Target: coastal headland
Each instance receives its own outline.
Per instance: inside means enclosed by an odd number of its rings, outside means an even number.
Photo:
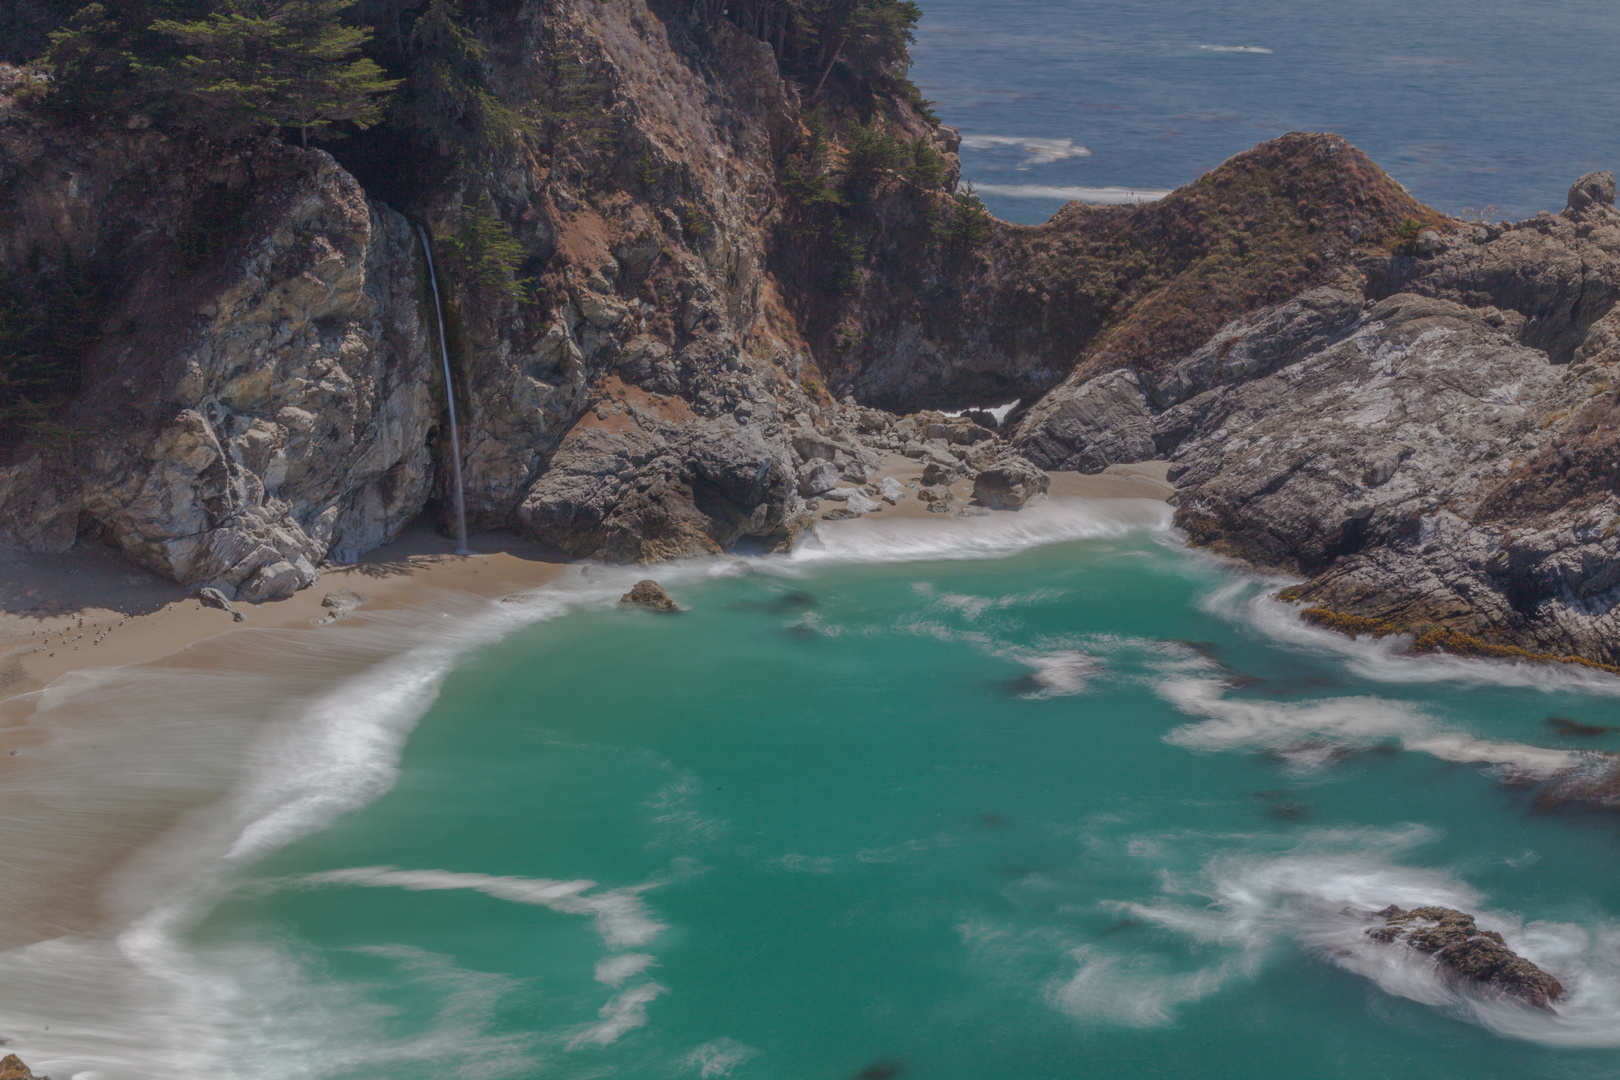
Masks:
[[[1578,178],[1563,209],[1518,222],[1455,219],[1420,204],[1362,153],[1334,134],[1290,134],[1241,154],[1152,204],[1067,207],[1039,227],[998,222],[959,187],[958,140],[894,72],[839,67],[807,87],[778,38],[711,5],[532,3],[475,28],[489,59],[489,94],[551,126],[450,158],[387,124],[320,149],[276,139],[200,142],[145,114],[104,118],[53,113],[36,70],[0,66],[0,265],[34,327],[76,310],[83,332],[28,341],[55,351],[49,393],[6,420],[0,456],[0,537],[31,575],[68,550],[102,550],[186,610],[203,591],[276,620],[309,620],[321,598],[417,523],[454,531],[447,403],[457,401],[466,514],[473,532],[503,530],[551,558],[633,563],[793,547],[816,521],[864,514],[1002,512],[1068,472],[1120,494],[1152,462],[1191,543],[1303,581],[1286,593],[1322,625],[1480,654],[1620,665],[1620,498],[1614,487],[1620,337],[1620,218],[1608,172]],[[84,640],[58,616],[28,628],[58,645],[21,660],[13,685],[34,686],[79,653],[136,659],[111,602],[97,602]],[[529,88],[567,78],[566,118]],[[915,487],[905,502],[881,490],[883,477]],[[433,305],[436,287],[448,314],[442,343]],[[440,249],[430,278],[422,232]]]

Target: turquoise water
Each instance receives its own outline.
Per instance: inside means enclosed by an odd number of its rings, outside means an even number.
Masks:
[[[686,611],[667,617],[606,606],[623,582],[579,578],[526,604],[447,609],[444,625],[478,626],[401,750],[365,726],[404,710],[382,694],[427,669],[435,635],[401,638],[413,660],[378,682],[376,657],[317,708],[353,721],[357,750],[304,755],[299,775],[337,759],[369,765],[316,778],[277,805],[313,815],[274,853],[241,860],[201,893],[180,874],[167,887],[189,916],[124,932],[119,956],[57,953],[53,974],[20,982],[18,953],[0,955],[0,1019],[56,1073],[121,1080],[141,1053],[183,1077],[935,1077],[1610,1077],[1620,1069],[1620,861],[1612,820],[1538,811],[1525,783],[1620,737],[1558,737],[1548,716],[1620,725],[1614,680],[1461,661],[1416,661],[1300,628],[1255,582],[1181,550],[1162,528],[1122,527],[1076,502],[1021,518],[1079,538],[1032,547],[992,542],[1011,517],[829,535],[831,551],[788,563],[678,568],[666,579]],[[1555,1016],[1461,993],[1404,951],[1368,942],[1369,912],[1390,903],[1461,905],[1562,978],[1570,994]],[[81,1045],[41,1032],[23,993],[58,994],[57,1027],[74,1019],[67,973],[146,988],[117,1008],[79,1019]],[[342,802],[380,760],[393,786]],[[93,1022],[109,1048],[88,1056],[82,1042]],[[985,556],[882,561],[931,552]],[[181,1036],[152,1045],[152,1026]]]
[[[1022,0],[1017,4],[923,0],[912,75],[944,121],[964,134],[963,169],[997,215],[1018,222],[1042,222],[1068,198],[1119,198],[1099,189],[1174,189],[1256,143],[1293,130],[1329,130],[1346,136],[1426,202],[1452,214],[1494,205],[1499,215],[1521,217],[1563,208],[1570,183],[1585,171],[1620,168],[1620,86],[1613,60],[1620,52],[1620,7],[1609,0],[1567,0],[1534,4],[1489,0],[1252,0],[1243,4],[1152,0]]]

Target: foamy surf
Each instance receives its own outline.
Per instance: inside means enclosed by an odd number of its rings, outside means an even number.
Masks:
[[[964,135],[961,140],[961,145],[971,149],[983,149],[1006,148],[1021,151],[1028,156],[1017,166],[1021,171],[1034,165],[1049,164],[1073,158],[1090,156],[1090,150],[1067,139],[988,135]]]
[[[1293,703],[1230,697],[1228,684],[1219,678],[1168,678],[1158,684],[1157,691],[1181,712],[1205,718],[1201,722],[1178,727],[1165,736],[1166,742],[1198,750],[1268,750],[1277,752],[1297,765],[1316,766],[1335,760],[1339,751],[1360,749],[1394,740],[1406,751],[1425,753],[1445,761],[1496,766],[1517,779],[1546,780],[1581,765],[1584,759],[1580,753],[1513,742],[1480,738],[1463,731],[1443,730],[1426,712],[1409,704],[1368,695]]]
[[[1387,683],[1418,684],[1439,682],[1530,688],[1548,692],[1571,691],[1605,697],[1620,697],[1620,677],[1584,666],[1468,657],[1442,653],[1408,653],[1411,638],[1400,634],[1377,638],[1366,635],[1353,637],[1310,624],[1299,617],[1300,606],[1277,600],[1270,595],[1292,579],[1244,576],[1211,590],[1200,602],[1200,607],[1240,625],[1249,626],[1271,641],[1301,652],[1341,660],[1349,671],[1364,678]]]
[[[1152,1027],[1175,1021],[1179,1007],[1231,989],[1276,961],[1280,949],[1292,948],[1369,981],[1385,993],[1414,1001],[1506,1036],[1553,1046],[1620,1047],[1620,927],[1523,920],[1514,914],[1481,909],[1482,897],[1466,883],[1445,871],[1404,865],[1394,859],[1437,839],[1431,831],[1415,828],[1402,830],[1319,831],[1281,853],[1230,850],[1209,857],[1195,875],[1162,874],[1163,891],[1153,899],[1121,901],[1111,905],[1136,923],[1157,927],[1182,943],[1180,954],[1128,950],[1117,937],[1068,951],[1073,971],[1050,981],[1043,994],[1050,1005],[1086,1021]],[[1562,980],[1567,993],[1550,1014],[1447,978],[1428,954],[1371,939],[1365,932],[1383,922],[1372,913],[1390,904],[1403,907],[1444,906],[1476,914],[1480,927],[1500,931],[1514,950]],[[1192,838],[1171,836],[1129,847],[1157,858]]]
[[[576,608],[611,603],[622,580],[574,579],[505,604],[448,593],[427,609],[366,614],[327,630],[237,632],[197,645],[158,665],[77,671],[36,694],[34,719],[51,737],[0,782],[11,812],[0,826],[11,872],[0,879],[1,930],[15,946],[0,954],[0,984],[7,986],[0,1022],[13,1047],[41,1072],[124,1080],[161,1073],[183,1080],[250,1080],[303,1075],[284,1060],[309,1045],[347,1044],[368,1062],[391,1057],[421,1065],[458,1059],[516,1060],[509,1038],[484,1046],[486,1022],[430,1030],[407,1045],[378,1040],[342,1027],[366,1014],[338,988],[312,988],[297,962],[276,946],[249,942],[224,947],[192,945],[184,936],[265,855],[369,803],[392,787],[404,741],[461,657],[520,628]],[[29,907],[29,892],[76,890],[84,896],[84,914],[63,916]],[[109,872],[105,856],[139,848]],[[306,1074],[329,1075],[330,1061]]]
[[[1114,186],[1019,185],[984,183],[975,185],[975,192],[1007,198],[1060,200],[1066,202],[1079,202],[1096,205],[1120,205],[1155,202],[1171,194],[1173,189],[1142,189]]]
[[[863,519],[821,525],[817,537],[801,545],[791,557],[791,562],[809,566],[842,563],[880,563],[1001,558],[1042,546],[1078,540],[1124,536],[1134,532],[1164,532],[1170,529],[1174,509],[1154,499],[1050,498],[1016,511],[940,520],[914,519]]]

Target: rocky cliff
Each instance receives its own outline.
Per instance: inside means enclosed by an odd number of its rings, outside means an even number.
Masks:
[[[329,156],[269,143],[233,154],[191,152],[159,134],[114,132],[88,141],[12,119],[0,126],[0,172],[8,192],[0,235],[0,267],[58,282],[74,267],[90,267],[100,296],[79,357],[81,391],[59,424],[13,448],[0,473],[0,537],[34,550],[63,550],[84,532],[105,537],[134,562],[181,582],[217,585],[251,601],[284,594],[314,582],[319,562],[383,544],[421,512],[433,476],[427,436],[437,421],[420,300],[420,254],[403,217],[373,201]],[[229,236],[220,220],[227,213],[244,226]]]
[[[977,427],[888,414],[1022,402],[1000,435],[1035,466],[1086,470],[1169,457],[1180,485],[1178,520],[1196,543],[1308,578],[1294,594],[1334,626],[1427,633],[1427,641],[1620,661],[1608,615],[1620,584],[1613,366],[1620,361],[1620,219],[1606,173],[1581,178],[1563,212],[1520,223],[1455,221],[1422,205],[1336,135],[1290,135],[1238,156],[1155,205],[1066,208],[1042,227],[994,222],[953,197],[956,139],[903,94],[838,98],[786,77],[772,45],[705,4],[523,0],[486,9],[471,25],[487,52],[489,87],[532,126],[472,159],[443,157],[376,133],[322,151],[270,141],[224,148],[185,143],[142,122],[89,131],[46,124],[15,96],[27,77],[9,67],[0,81],[0,272],[40,311],[94,311],[67,346],[75,389],[45,420],[9,430],[0,460],[0,540],[39,549],[94,535],[172,578],[256,600],[308,585],[322,563],[383,543],[415,516],[445,517],[448,466],[442,381],[416,225],[436,236],[473,526],[514,526],[572,556],[631,561],[792,544],[809,522],[805,504],[841,473],[858,479],[884,450],[926,457],[940,480],[989,468],[1007,449]],[[511,274],[493,282],[456,238],[481,222],[511,240]],[[573,73],[568,110],[546,112],[563,69]],[[1027,463],[997,471],[1033,490]]]
[[[1417,236],[1410,252],[1364,256],[1344,266],[1345,278],[1242,316],[1169,365],[1137,364],[1086,378],[1082,370],[1036,405],[1014,437],[1036,461],[1093,467],[1150,456],[1168,456],[1179,488],[1177,521],[1195,541],[1259,565],[1283,568],[1310,578],[1287,594],[1312,605],[1311,617],[1349,631],[1412,632],[1436,646],[1511,655],[1514,649],[1614,663],[1620,660],[1613,609],[1620,583],[1614,389],[1620,354],[1620,227],[1611,175],[1604,173],[1577,181],[1564,212],[1515,224],[1453,224]]]

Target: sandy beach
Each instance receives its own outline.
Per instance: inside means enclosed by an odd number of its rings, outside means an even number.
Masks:
[[[491,533],[471,538],[472,556],[453,555],[454,542],[417,523],[395,542],[374,550],[352,565],[325,568],[317,584],[283,600],[233,606],[246,617],[238,623],[229,612],[204,606],[190,589],[155,577],[101,545],[81,545],[59,556],[4,552],[0,580],[0,694],[8,698],[36,690],[73,669],[150,662],[206,638],[232,630],[309,627],[332,613],[321,606],[324,596],[344,588],[367,597],[361,610],[372,611],[409,606],[426,591],[457,590],[483,596],[497,596],[543,584],[562,572],[564,564],[513,533]],[[0,719],[0,743],[4,742],[5,719]]]

